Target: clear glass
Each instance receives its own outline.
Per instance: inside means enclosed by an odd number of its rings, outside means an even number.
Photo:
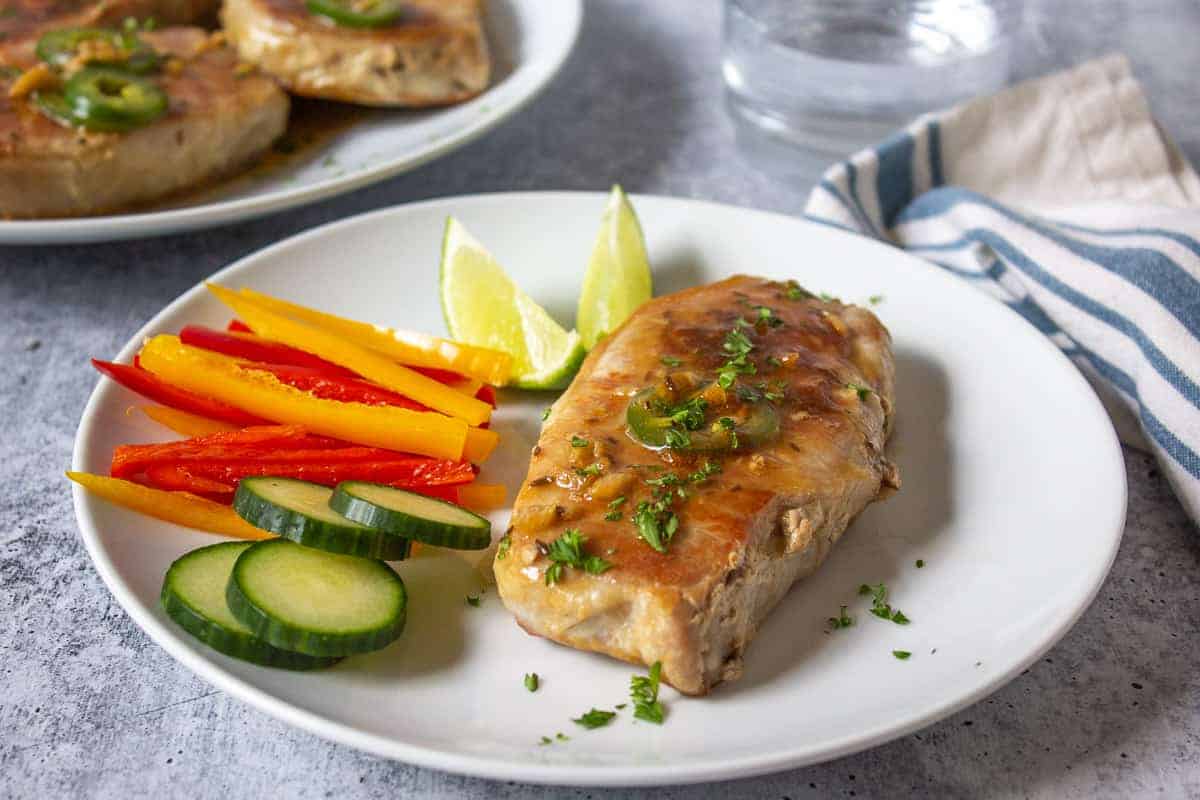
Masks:
[[[1014,37],[1022,17],[1022,0],[725,0],[722,68],[728,102],[735,118],[773,139],[826,152],[844,154],[876,143],[917,115],[1001,88],[1008,80]]]

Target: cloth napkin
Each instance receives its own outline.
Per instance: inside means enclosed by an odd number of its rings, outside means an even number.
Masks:
[[[1152,451],[1193,522],[1200,517],[1200,179],[1154,119],[1126,58],[1116,54],[921,118],[874,149],[863,151],[829,169],[808,200],[805,216],[894,244],[951,272],[1008,305],[1044,333],[1085,373],[1104,403],[1123,442]]]

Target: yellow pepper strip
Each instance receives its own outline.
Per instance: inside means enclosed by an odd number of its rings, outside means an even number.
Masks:
[[[283,383],[270,373],[242,367],[233,359],[183,344],[176,335],[159,335],[146,342],[139,356],[143,367],[172,385],[217,399],[261,417],[280,423],[302,425],[312,432],[365,445],[453,460],[461,459],[469,428],[464,421],[431,412],[419,412],[393,406],[378,406],[322,399]]]
[[[494,385],[504,385],[511,375],[512,356],[502,351],[465,344],[425,334],[388,328],[343,318],[243,288],[239,294],[269,310],[305,321],[386,355],[399,362],[413,366],[446,369]]]
[[[226,288],[209,283],[207,287],[258,335],[308,352],[351,370],[383,387],[397,392],[436,411],[460,418],[473,426],[489,420],[492,409],[490,405],[398,364],[381,354],[350,341],[340,334],[306,324],[276,313]]]
[[[124,480],[94,474],[68,471],[65,476],[90,492],[111,502],[170,523],[241,539],[252,540],[274,538],[274,535],[251,525],[240,517],[229,507],[186,492],[159,490]]]
[[[477,512],[493,510],[502,507],[506,500],[506,486],[495,484],[481,484],[473,483],[458,487],[459,504]]]
[[[499,442],[499,435],[490,429],[474,428],[468,428],[462,455],[463,459],[475,464],[482,464],[491,454]]]
[[[220,432],[238,430],[239,426],[219,420],[212,419],[165,406],[155,406],[149,405],[141,407],[141,411],[152,420],[183,436],[188,437],[202,436]]]

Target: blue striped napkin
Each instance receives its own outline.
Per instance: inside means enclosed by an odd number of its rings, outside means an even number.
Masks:
[[[805,217],[883,240],[929,260],[1004,302],[1053,340],[1093,383],[1124,443],[1152,450],[1192,520],[1200,521],[1200,179],[1155,122],[1125,57],[1111,56],[920,119],[881,144],[831,168],[809,198]]]

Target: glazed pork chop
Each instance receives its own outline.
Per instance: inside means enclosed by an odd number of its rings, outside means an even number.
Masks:
[[[12,42],[51,28],[80,27],[106,27],[118,25],[130,17],[140,20],[152,19],[161,26],[184,25],[206,21],[214,17],[218,2],[213,0],[7,0],[0,16],[0,41]]]
[[[482,23],[481,0],[314,0],[226,0],[221,13],[224,28],[242,58],[274,76],[294,94],[373,106],[418,107],[450,104],[473,97],[487,88],[490,72],[490,54]],[[314,7],[324,8],[329,14],[311,12]]]
[[[54,120],[38,106],[36,92],[11,96],[18,79],[8,78],[0,86],[0,214],[10,218],[56,217],[101,213],[167,196],[179,190],[239,171],[259,157],[285,130],[290,101],[271,78],[239,65],[236,54],[199,28],[171,28],[138,35],[164,59],[163,69],[151,75],[139,76],[159,87],[166,95],[166,111],[149,123],[123,132],[104,132]],[[45,72],[29,43],[3,48],[0,55],[8,66]]]
[[[899,486],[899,473],[883,453],[893,414],[893,365],[888,332],[869,310],[814,297],[795,284],[742,276],[651,300],[591,352],[573,383],[551,409],[514,508],[511,527],[493,564],[502,600],[525,630],[570,646],[645,665],[661,661],[663,679],[684,693],[699,695],[741,674],[743,653],[763,620],[796,581],[817,569],[853,518],[870,503]]]

